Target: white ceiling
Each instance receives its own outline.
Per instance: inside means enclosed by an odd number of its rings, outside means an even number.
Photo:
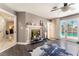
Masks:
[[[62,10],[53,11],[55,12],[50,12],[51,9],[55,6],[62,7],[64,5],[61,3],[6,3],[8,4],[4,4],[16,11],[23,11],[31,13],[42,17],[50,19],[53,18],[57,17],[61,17],[69,15],[74,14],[79,12],[79,8],[78,10],[79,6],[79,4],[77,7],[76,4],[74,6],[70,6],[74,8],[72,9],[71,9],[65,12],[60,11]]]

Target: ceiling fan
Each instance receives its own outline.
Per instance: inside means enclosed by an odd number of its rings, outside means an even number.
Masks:
[[[65,3],[64,2],[63,7],[58,8],[57,6],[53,7],[51,11],[51,12],[56,11],[60,9],[64,12],[69,10],[70,9],[72,8],[70,6],[75,4],[73,3],[69,3],[71,4]]]

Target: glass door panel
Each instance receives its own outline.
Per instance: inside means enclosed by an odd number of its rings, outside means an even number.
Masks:
[[[60,22],[60,37],[62,38],[66,38],[66,21],[62,20]]]
[[[76,39],[77,38],[78,40],[78,34],[77,36],[78,32],[77,34],[78,30],[77,32],[78,26],[77,20],[68,20],[67,23],[67,38]]]

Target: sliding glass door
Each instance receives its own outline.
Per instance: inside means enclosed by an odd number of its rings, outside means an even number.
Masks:
[[[67,38],[74,39],[78,39],[78,21],[76,20],[67,20]]]
[[[60,26],[60,37],[62,38],[66,38],[66,21],[62,20],[61,19]]]
[[[74,19],[70,20],[61,20],[60,23],[60,38],[71,39],[78,39],[78,20]]]

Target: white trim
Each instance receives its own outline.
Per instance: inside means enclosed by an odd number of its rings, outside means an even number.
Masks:
[[[1,8],[0,7],[0,11],[1,11],[12,16],[17,16],[13,14]]]
[[[18,45],[26,45],[30,43],[22,42],[17,42]]]
[[[14,31],[14,35],[16,42],[17,45],[17,16],[13,14],[10,14],[14,16],[14,28],[15,26]]]
[[[14,44],[4,49],[0,50],[0,54],[1,53],[10,48],[16,45],[17,43]]]

